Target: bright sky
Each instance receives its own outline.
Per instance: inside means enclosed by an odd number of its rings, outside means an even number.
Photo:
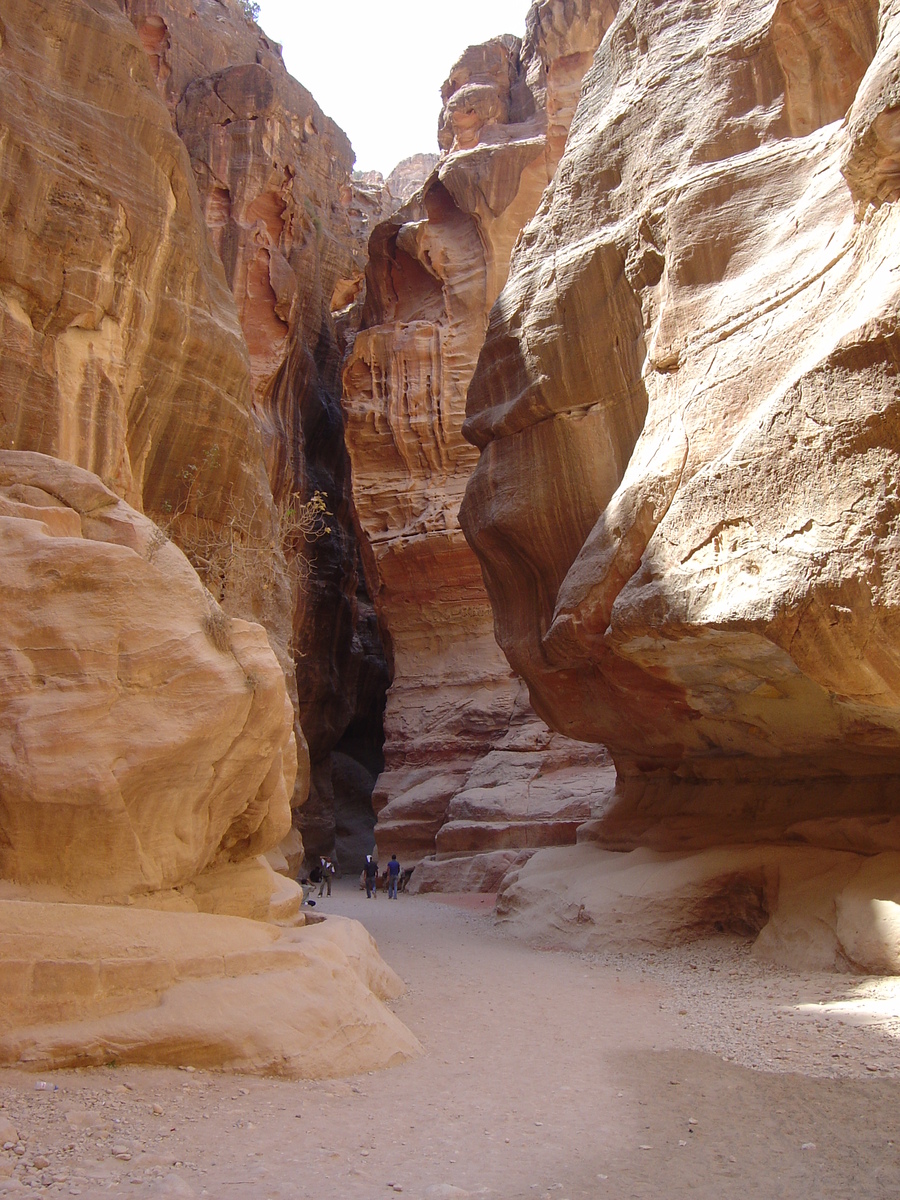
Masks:
[[[381,170],[386,176],[397,162],[411,154],[437,150],[436,132],[440,108],[440,88],[454,62],[468,46],[508,32],[523,37],[529,0],[457,0],[441,5],[429,0],[260,0],[259,26],[282,45],[286,68],[311,92],[324,112],[338,123],[349,136],[357,157],[356,168]]]

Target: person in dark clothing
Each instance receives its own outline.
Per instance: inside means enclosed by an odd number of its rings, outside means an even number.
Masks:
[[[377,898],[377,878],[378,870],[377,863],[372,855],[367,855],[364,871],[366,891],[367,898]]]
[[[388,864],[388,897],[396,900],[398,883],[401,869],[395,853]]]
[[[330,859],[324,857],[320,859],[321,865],[321,880],[318,895],[321,897],[325,888],[327,887],[327,895],[331,897],[332,879],[335,873],[335,869],[333,864]]]

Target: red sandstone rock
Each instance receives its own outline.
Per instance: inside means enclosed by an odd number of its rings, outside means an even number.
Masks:
[[[375,624],[368,619],[368,598],[360,587],[357,544],[350,511],[349,470],[339,409],[340,361],[362,288],[369,217],[381,219],[384,199],[378,194],[375,214],[367,213],[368,197],[349,179],[354,156],[347,138],[284,67],[279,48],[232,4],[187,5],[180,0],[128,0],[127,9],[143,42],[178,131],[189,152],[210,237],[224,265],[250,355],[254,415],[262,432],[271,489],[282,512],[321,494],[327,509],[318,539],[293,538],[283,547],[303,582],[290,622],[300,719],[313,759],[311,796],[298,817],[311,854],[332,852],[335,836],[333,751],[354,727],[345,749],[361,755],[371,781],[367,795],[355,798],[363,824],[373,779],[380,766],[380,713],[388,675]],[[370,730],[361,738],[357,729],[368,720]]]
[[[0,876],[22,884],[51,884],[87,900],[119,900],[191,885],[206,869],[255,857],[276,844],[288,831],[296,762],[292,714],[281,671],[261,627],[225,616],[181,553],[148,519],[134,511],[90,473],[44,455],[0,450],[0,602],[3,636],[0,742]],[[270,885],[262,880],[266,908]]]
[[[547,807],[530,817],[519,765],[537,755],[550,771],[556,750],[564,773],[572,768],[567,755],[521,703],[521,687],[496,647],[491,613],[477,561],[463,539],[456,514],[476,456],[461,436],[465,394],[482,343],[489,309],[505,280],[509,254],[523,224],[532,216],[553,171],[562,142],[547,126],[565,122],[569,96],[612,14],[604,3],[561,4],[553,1],[532,9],[525,43],[506,36],[466,51],[444,86],[440,141],[445,154],[420,191],[372,235],[363,322],[344,371],[344,402],[356,508],[363,533],[366,574],[382,626],[390,639],[394,672],[385,718],[385,770],[375,792],[379,850],[411,861],[433,852],[438,830],[452,852],[573,839],[575,823],[589,813],[594,768],[604,769],[605,754],[581,746],[575,752],[585,773],[576,801],[560,819]],[[463,816],[456,799],[477,785],[480,762],[496,750],[509,786],[500,823],[491,825],[492,808]]]

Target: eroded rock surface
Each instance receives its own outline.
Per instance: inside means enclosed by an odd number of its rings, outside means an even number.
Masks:
[[[208,868],[255,857],[277,843],[288,831],[296,762],[292,714],[281,669],[260,626],[227,617],[204,588],[180,550],[90,473],[42,455],[0,450],[0,601],[3,635],[0,818],[0,875],[23,884],[49,884],[89,900],[118,900],[186,885]]]
[[[537,794],[524,783],[536,760],[551,769],[553,739],[522,703],[522,688],[494,642],[493,620],[477,561],[463,538],[456,514],[477,455],[461,436],[465,396],[487,325],[487,313],[504,282],[513,242],[533,213],[554,170],[582,74],[613,13],[606,3],[564,4],[545,0],[530,12],[526,40],[506,36],[469,49],[454,67],[445,86],[439,139],[444,155],[419,192],[371,237],[363,323],[344,371],[344,401],[356,507],[363,532],[366,574],[382,626],[389,636],[394,673],[385,716],[385,769],[375,792],[379,850],[411,862],[433,852],[452,854],[570,839],[576,822],[590,812],[591,770],[605,763],[603,753],[587,748],[560,750],[560,771],[571,771],[570,754],[587,770],[579,795],[555,814],[528,798]],[[483,787],[479,763],[490,754],[491,788]]]
[[[380,1002],[403,989],[358,924],[330,922],[327,930],[306,929],[299,886],[275,873],[261,856],[277,846],[290,828],[296,757],[292,710],[280,665],[261,626],[226,616],[178,548],[153,524],[86,471],[44,455],[0,450],[0,956],[3,962],[0,1059],[42,1068],[122,1061],[203,1065],[259,1073],[322,1076],[392,1065],[419,1051],[416,1041]]]
[[[687,854],[640,848],[626,853],[610,851],[587,840],[578,845],[539,852],[526,862],[514,864],[503,880],[497,902],[498,919],[512,931],[541,943],[580,951],[658,949],[724,934],[753,939],[753,953],[762,960],[795,971],[830,971],[872,974],[900,974],[900,856],[895,850],[869,856],[806,846],[767,845],[710,847]]]
[[[136,35],[114,4],[78,1],[51,9],[32,0],[4,10],[0,107],[4,134],[0,151],[0,205],[4,214],[0,272],[0,447],[53,454],[92,471],[135,507],[160,512],[181,506],[215,519],[228,501],[248,520],[272,507],[258,433],[251,419],[246,349],[221,266],[209,247],[187,156],[157,95]],[[188,496],[188,480],[199,471],[202,484]],[[203,457],[212,437],[219,453]]]
[[[358,922],[337,918],[305,928],[284,929],[227,916],[196,916],[103,906],[58,905],[0,900],[0,944],[5,954],[4,1006],[0,1012],[0,1062],[37,1070],[105,1065],[111,1062],[193,1066],[290,1077],[326,1078],[396,1065],[422,1052],[419,1043],[382,1002],[402,994],[402,982],[382,961],[373,940]]]
[[[48,1066],[115,1059],[175,1062],[201,1052],[208,1065],[314,1074],[386,1065],[415,1044],[374,999],[377,961],[354,973],[365,954],[333,928],[320,946],[241,957],[244,944],[290,937],[246,919],[302,926],[299,887],[271,870],[265,851],[281,866],[300,853],[297,837],[274,853],[290,826],[291,790],[305,796],[308,759],[298,774],[293,714],[283,676],[293,612],[262,440],[251,409],[250,362],[232,295],[208,238],[190,164],[133,26],[111,0],[74,0],[66,5],[7,5],[0,18],[0,190],[4,225],[0,256],[0,648],[0,846],[3,1057]],[[228,610],[261,616],[267,627],[227,615],[168,534],[202,548],[229,543],[230,557],[223,585]],[[268,1032],[262,1036],[247,1025],[247,1014],[267,1011]],[[238,957],[207,953],[220,933]],[[236,919],[227,928],[208,924],[215,913]],[[140,510],[157,513],[168,529],[153,524]]]
[[[306,89],[286,72],[278,47],[232,3],[188,5],[179,0],[128,0],[126,7],[146,51],[159,88],[190,157],[210,238],[224,265],[249,352],[254,416],[263,436],[267,470],[282,529],[285,553],[302,585],[289,623],[300,716],[313,764],[311,795],[296,816],[311,855],[333,851],[335,839],[334,780],[337,747],[343,754],[364,743],[362,765],[370,777],[367,793],[348,796],[348,819],[356,828],[371,814],[371,785],[380,768],[380,721],[388,670],[359,572],[358,551],[351,516],[349,470],[339,406],[341,357],[364,280],[365,250],[369,229],[368,197],[350,181],[353,153],[346,135],[321,110]],[[291,516],[318,494],[326,507],[315,537],[290,533]],[[377,196],[377,220],[384,209]],[[366,739],[358,730],[368,722]]]
[[[670,848],[785,839],[868,854],[894,846],[900,745],[897,543],[898,353],[897,217],[892,125],[900,60],[896,6],[878,3],[659,5],[623,3],[593,63],[556,179],[518,245],[469,393],[466,433],[482,450],[463,508],[462,522],[483,565],[502,647],[529,684],[537,710],[556,730],[609,745],[621,777],[615,797],[592,831],[602,845]]]

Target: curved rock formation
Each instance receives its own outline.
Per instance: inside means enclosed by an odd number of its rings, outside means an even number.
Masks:
[[[496,646],[491,613],[478,564],[460,532],[456,513],[477,456],[461,437],[465,395],[485,333],[489,309],[505,280],[510,252],[521,228],[534,212],[556,164],[582,74],[613,13],[607,3],[543,0],[530,11],[526,40],[506,36],[467,50],[444,85],[440,138],[444,157],[418,193],[372,235],[363,322],[344,371],[344,409],[367,578],[391,650],[394,674],[385,717],[385,767],[375,792],[379,849],[412,862],[436,850],[444,855],[572,840],[576,822],[587,817],[603,754],[586,747],[559,749],[558,768],[571,773],[571,754],[588,767],[578,788],[557,812],[529,786],[531,777],[554,769],[550,733],[527,709],[521,687]]]
[[[195,547],[228,545],[228,606],[264,616],[275,648],[286,651],[291,618],[278,518],[266,475],[262,440],[251,413],[250,365],[232,297],[208,240],[189,160],[156,89],[135,29],[112,0],[77,0],[50,7],[29,1],[4,8],[0,22],[0,194],[4,235],[0,244],[0,709],[1,1057],[46,1065],[119,1059],[174,1062],[200,1054],[208,1065],[314,1074],[383,1065],[415,1051],[415,1042],[372,997],[384,970],[352,933],[277,930],[239,917],[302,927],[299,887],[274,873],[263,857],[288,830],[297,751],[283,671],[262,626],[226,615],[165,531],[136,510],[153,511]],[[271,1018],[265,1035],[246,1022],[250,1012]]]
[[[369,817],[368,845],[371,849],[371,789],[380,766],[381,716],[388,679],[384,656],[359,574],[358,551],[351,513],[349,470],[339,404],[343,331],[339,326],[362,291],[368,225],[364,199],[349,181],[354,156],[347,138],[284,67],[279,48],[232,4],[185,5],[178,0],[128,0],[127,6],[192,165],[208,230],[234,295],[250,356],[254,415],[263,435],[269,479],[280,513],[290,513],[319,494],[326,508],[315,538],[287,535],[284,548],[303,584],[292,617],[291,643],[297,681],[300,719],[313,762],[311,795],[297,817],[310,854],[331,853],[335,842],[335,751],[353,759],[369,779],[360,792],[337,788],[350,824],[357,832]]]
[[[0,1012],[0,1062],[33,1070],[126,1063],[184,1065],[288,1077],[326,1078],[396,1065],[422,1052],[418,1041],[382,1003],[403,993],[402,981],[380,960],[374,941],[357,922],[333,918],[308,928],[284,929],[227,916],[198,916],[98,906],[58,905],[0,900],[0,944],[4,952],[4,1004]]]
[[[188,158],[153,90],[147,64],[131,28],[114,5],[77,1],[48,13],[37,0],[26,0],[4,13],[0,102],[4,134],[0,148],[0,199],[4,229],[0,259],[0,448],[40,451],[90,469],[133,506],[162,513],[177,508],[217,520],[229,500],[249,523],[272,509],[258,434],[251,419],[246,350],[220,264],[208,246]]]
[[[622,6],[594,61],[556,178],[518,247],[469,391],[466,433],[482,450],[461,518],[483,566],[503,650],[529,683],[537,711],[559,731],[609,745],[620,775],[616,795],[592,830],[606,846],[709,846],[723,841],[792,840],[866,852],[896,846],[900,729],[898,582],[892,549],[898,530],[898,309],[894,102],[900,60],[895,9],[875,3],[659,5],[639,0]]]
[[[225,616],[182,554],[153,523],[129,507],[89,472],[42,455],[0,450],[0,600],[4,665],[0,687],[0,877],[24,884],[51,884],[83,899],[114,901],[183,887],[209,868],[253,858],[278,843],[290,827],[290,801],[297,765],[292,713],[281,670],[261,627]]]

